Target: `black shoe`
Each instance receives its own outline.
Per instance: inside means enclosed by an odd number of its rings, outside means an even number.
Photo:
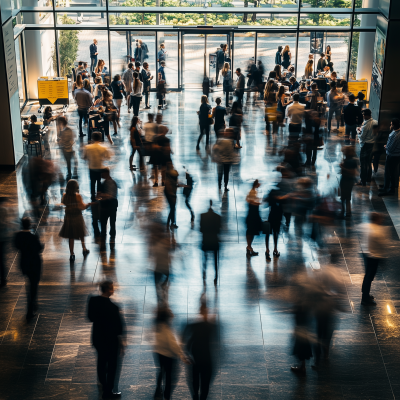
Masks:
[[[145,109],[150,109],[152,107],[150,106],[146,106]]]
[[[393,191],[382,191],[378,193],[378,196],[382,197],[383,196],[390,196],[395,194],[395,192]]]
[[[86,257],[90,252],[90,250],[86,249],[82,251],[84,257]]]
[[[224,190],[225,192],[229,191],[229,188],[225,187]]]
[[[373,300],[374,300],[374,296],[373,295],[369,295],[369,298]]]
[[[260,253],[253,251],[255,250],[250,250],[246,248],[246,253],[247,257],[258,256],[259,254]]]
[[[294,366],[296,367],[291,367],[291,371],[299,375],[306,375],[306,368],[302,367],[300,367]]]
[[[75,260],[75,255],[73,254],[74,255],[70,255],[70,260],[69,258],[70,262],[74,262]]]
[[[110,393],[103,393],[103,394],[102,398],[105,399],[114,399],[121,398],[122,393],[120,392],[112,392]]]
[[[365,306],[375,306],[377,304],[373,299],[369,298],[367,299],[362,299],[361,304]]]
[[[196,146],[196,149],[197,151],[201,149],[200,148],[199,146]]]
[[[26,320],[28,321],[35,317],[36,315],[36,313],[32,312],[34,313],[30,313],[26,315]]]
[[[153,187],[158,187],[158,183],[156,183],[158,182],[154,183]]]
[[[271,258],[269,252],[267,252],[266,250],[265,255],[267,261],[271,261]]]
[[[79,137],[83,137],[87,135],[85,134],[80,134]]]

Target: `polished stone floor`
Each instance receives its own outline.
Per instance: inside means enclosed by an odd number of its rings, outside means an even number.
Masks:
[[[201,274],[199,215],[207,210],[209,198],[214,201],[214,210],[222,215],[220,274],[218,285],[214,289],[212,268],[209,264],[205,295],[220,327],[218,369],[209,397],[214,399],[400,399],[400,322],[396,309],[400,307],[399,234],[400,219],[398,199],[377,197],[377,185],[382,179],[382,165],[370,187],[355,187],[353,199],[353,219],[340,222],[327,230],[327,247],[319,248],[305,235],[302,240],[295,237],[293,229],[279,237],[280,258],[266,263],[264,256],[264,236],[256,237],[254,247],[261,256],[246,260],[245,219],[247,210],[245,198],[255,177],[261,180],[260,194],[264,195],[279,181],[275,166],[281,161],[279,150],[287,140],[286,128],[275,144],[263,133],[263,107],[247,106],[242,138],[241,163],[233,167],[228,194],[218,192],[216,166],[202,145],[199,154],[195,150],[198,129],[196,112],[200,102],[201,92],[169,93],[169,107],[163,114],[170,129],[174,162],[183,180],[185,167],[193,174],[196,184],[190,201],[197,217],[193,229],[182,195],[178,194],[176,248],[173,255],[169,304],[175,316],[173,324],[178,334],[187,322],[196,318],[200,297],[204,292]],[[128,171],[129,144],[128,139],[129,116],[124,105],[120,132],[113,145],[112,175],[120,184],[116,247],[100,253],[91,235],[87,241],[91,252],[85,260],[76,243],[76,263],[71,267],[67,242],[58,236],[63,217],[58,183],[50,188],[48,205],[43,208],[37,231],[46,246],[43,255],[43,273],[39,291],[39,312],[30,324],[25,321],[26,299],[23,277],[19,271],[17,254],[10,246],[7,257],[8,286],[0,290],[0,399],[98,399],[99,393],[96,376],[96,356],[90,342],[91,326],[85,315],[88,295],[98,291],[96,283],[107,277],[115,282],[115,300],[122,307],[127,326],[127,350],[124,358],[119,387],[125,399],[151,399],[154,393],[156,373],[152,350],[153,338],[152,324],[156,302],[156,296],[152,274],[152,260],[148,245],[149,223],[154,220],[166,221],[168,211],[162,188],[153,188],[149,169],[144,173]],[[307,375],[299,379],[289,369],[297,361],[292,357],[293,340],[293,317],[291,305],[283,300],[283,294],[291,288],[293,276],[299,272],[315,274],[310,263],[318,260],[323,270],[332,262],[329,252],[334,253],[333,267],[342,285],[345,295],[332,340],[329,360],[316,372],[307,361]],[[388,258],[379,270],[371,288],[378,306],[366,308],[360,305],[363,270],[361,225],[372,210],[383,212],[389,231],[387,242]],[[321,194],[329,194],[337,188],[343,138],[333,134],[325,139],[324,149],[319,151],[315,171],[309,171]],[[1,173],[0,194],[10,197],[10,229],[17,229],[18,217],[33,214],[23,187],[20,169],[12,174]],[[87,202],[90,198],[88,171],[84,161],[79,159],[79,190]],[[173,394],[174,399],[190,399],[185,376],[185,368],[181,366],[180,378]],[[59,164],[62,174],[66,172],[53,132],[50,136],[51,151],[45,155]],[[71,105],[69,117],[72,125],[77,127],[77,114]],[[37,104],[29,104],[23,113],[30,114],[37,109]],[[90,230],[91,216],[89,210],[83,214]],[[78,145],[81,156],[86,138]],[[265,220],[269,211],[263,208],[262,215]]]

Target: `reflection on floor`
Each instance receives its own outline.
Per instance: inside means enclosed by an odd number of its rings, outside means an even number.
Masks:
[[[280,301],[283,290],[290,287],[293,274],[300,271],[312,273],[310,261],[319,261],[323,269],[330,260],[326,248],[317,249],[306,236],[302,241],[296,240],[292,225],[288,233],[279,237],[280,258],[267,263],[262,255],[247,261],[245,236],[246,196],[254,179],[261,179],[261,195],[266,194],[279,178],[275,168],[280,159],[277,149],[287,140],[287,133],[279,134],[276,148],[270,137],[264,136],[263,108],[249,105],[242,137],[241,162],[231,172],[230,191],[223,195],[218,191],[215,165],[203,145],[197,154],[194,146],[198,135],[197,114],[201,92],[188,92],[169,94],[169,107],[163,115],[170,128],[174,162],[183,180],[183,165],[193,174],[196,183],[191,202],[196,215],[195,226],[191,227],[189,213],[180,194],[178,195],[176,240],[177,244],[172,263],[173,273],[168,301],[175,316],[173,324],[178,333],[186,322],[196,317],[202,291],[199,214],[206,210],[210,198],[223,221],[219,284],[214,290],[211,264],[207,278],[206,295],[221,328],[219,367],[209,398],[215,399],[390,399],[400,397],[399,358],[400,321],[397,313],[400,297],[399,247],[388,245],[388,259],[380,269],[372,287],[378,306],[364,309],[360,304],[363,269],[360,223],[365,222],[370,210],[382,211],[390,228],[388,243],[398,244],[398,200],[390,199],[389,215],[383,200],[377,196],[377,182],[368,187],[355,187],[352,220],[342,221],[328,232],[329,250],[335,254],[334,265],[347,296],[334,333],[329,358],[317,372],[308,368],[306,377],[300,379],[291,373],[293,318],[289,304]],[[96,283],[108,276],[116,285],[115,300],[122,306],[128,329],[128,344],[119,385],[125,399],[151,399],[154,393],[156,372],[152,352],[152,322],[156,298],[147,243],[149,221],[159,219],[166,221],[168,211],[162,187],[153,189],[150,169],[143,173],[128,171],[129,144],[128,137],[129,116],[124,105],[120,134],[115,138],[112,176],[120,183],[116,245],[114,251],[99,252],[97,245],[88,237],[89,256],[84,260],[77,245],[75,266],[71,267],[68,258],[68,244],[58,236],[64,212],[59,208],[60,188],[55,186],[49,190],[49,205],[44,210],[37,230],[45,244],[43,275],[39,291],[39,313],[30,324],[25,321],[26,298],[23,278],[18,269],[15,251],[10,247],[7,258],[9,285],[0,291],[0,399],[97,399],[95,352],[90,343],[90,326],[85,315],[87,296],[97,291]],[[338,187],[338,164],[341,160],[342,138],[333,134],[325,139],[325,147],[318,154],[315,172],[311,172],[321,193],[328,193]],[[12,198],[14,220],[31,211],[19,174],[1,174],[0,194]],[[82,195],[87,202],[90,198],[88,172],[84,161],[79,159],[79,181]],[[173,399],[189,399],[183,366]],[[51,158],[59,163],[62,173],[67,172],[53,133],[50,138]],[[263,235],[255,239],[254,248],[264,254]],[[77,126],[77,112],[70,112],[71,125]],[[84,213],[87,226],[91,228],[90,210]],[[88,138],[84,138],[78,145],[80,156]],[[36,110],[33,104],[24,111],[28,114]],[[383,175],[381,166],[375,181]]]

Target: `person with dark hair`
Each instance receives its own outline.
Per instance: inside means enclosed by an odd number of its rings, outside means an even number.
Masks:
[[[154,77],[152,76],[149,68],[149,64],[147,62],[143,62],[143,67],[141,71],[141,76],[143,84],[143,91],[145,95],[145,109],[150,109],[151,107],[149,103],[149,95],[151,87],[151,81]]]
[[[341,117],[341,113],[342,105],[344,100],[344,96],[337,91],[337,84],[334,80],[330,84],[331,90],[327,94],[327,104],[329,108],[327,128],[329,134],[331,131],[331,123],[334,114],[336,119],[337,125],[337,129],[332,131],[339,133],[339,128]]]
[[[237,100],[239,104],[240,107],[242,107],[242,103],[244,94],[245,84],[245,80],[244,76],[241,72],[241,69],[239,68],[236,69],[236,74],[238,77],[237,81],[236,82],[235,95],[237,96]]]
[[[361,149],[360,152],[360,178],[359,185],[366,186],[366,183],[371,181],[372,173],[371,161],[372,157],[372,151],[377,134],[377,130],[378,122],[372,118],[372,114],[370,109],[363,109],[362,113],[364,121],[361,126],[361,128],[358,128],[359,133],[359,140]]]
[[[109,168],[102,169],[102,176],[103,180],[101,184],[100,192],[97,194],[101,197],[100,204],[100,211],[101,233],[101,244],[100,251],[105,250],[105,246],[107,233],[107,226],[108,220],[110,223],[110,245],[113,249],[115,243],[116,229],[116,222],[118,203],[118,186],[116,182],[111,177]]]
[[[232,105],[231,112],[231,116],[229,120],[229,128],[232,128],[234,132],[234,139],[236,140],[235,149],[240,149],[243,147],[240,145],[241,133],[241,129],[243,121],[243,112],[241,106],[238,101],[234,101]]]
[[[320,93],[318,91],[318,87],[316,83],[312,83],[311,86],[311,91],[307,94],[306,98],[308,102],[307,107],[307,109],[314,110],[312,111],[317,111],[318,109],[318,97],[320,97]]]
[[[344,157],[343,161],[340,165],[341,171],[341,178],[340,182],[341,198],[342,208],[340,216],[343,219],[346,213],[346,218],[350,218],[352,214],[351,209],[351,197],[355,179],[357,171],[357,163],[355,150],[354,146],[344,146],[342,150]]]
[[[65,238],[69,240],[70,258],[71,263],[75,261],[74,246],[74,240],[80,240],[82,245],[82,252],[84,257],[88,255],[90,251],[85,247],[85,236],[88,236],[88,233],[85,222],[82,215],[82,211],[88,208],[92,203],[85,204],[82,199],[81,195],[79,193],[79,185],[77,181],[72,179],[67,182],[66,191],[63,196],[61,201],[65,206],[65,215],[62,227],[59,233],[60,237]]]
[[[299,98],[300,98],[298,93],[293,95],[293,103],[288,105],[285,112],[285,116],[289,121],[289,137],[293,140],[297,140],[299,136],[301,131],[302,123],[304,116],[305,109],[304,105],[299,103]]]
[[[90,53],[91,65],[90,70],[92,74],[97,64],[97,60],[98,52],[97,45],[98,43],[96,39],[93,39],[93,43],[90,46]]]
[[[277,190],[271,190],[266,199],[264,200],[268,203],[270,210],[268,218],[269,228],[270,226],[270,232],[264,232],[266,235],[265,241],[266,243],[266,250],[265,254],[267,261],[271,260],[270,256],[269,247],[269,237],[271,233],[273,236],[274,248],[273,252],[273,256],[277,258],[281,255],[277,248],[278,242],[278,238],[280,231],[281,223],[283,216],[283,202],[280,198],[280,192]]]
[[[219,74],[223,67],[227,57],[226,54],[227,48],[227,44],[221,44],[221,45],[216,54],[216,59],[217,57],[216,64],[216,84],[219,84]]]
[[[289,79],[290,84],[289,91],[289,92],[293,92],[292,93],[298,90],[300,86],[299,82],[297,82],[296,78],[293,76],[292,75]]]
[[[41,253],[43,252],[44,246],[40,241],[38,235],[31,232],[31,221],[29,217],[24,217],[21,222],[23,230],[15,234],[14,241],[14,245],[20,253],[20,267],[22,274],[28,279],[27,290],[27,312],[26,319],[29,320],[33,318],[37,309],[37,292],[41,274],[42,262]]]
[[[362,121],[362,117],[361,108],[355,105],[355,97],[352,93],[349,96],[349,104],[343,108],[343,112],[345,125],[345,130],[346,128],[345,134],[346,138],[350,138],[354,142],[356,138],[357,132],[357,127],[361,125]]]
[[[172,384],[172,379],[176,369],[176,358],[180,358],[183,362],[188,363],[186,358],[177,339],[170,326],[170,322],[173,317],[173,314],[170,309],[165,306],[158,309],[155,324],[155,339],[154,350],[159,367],[156,391],[154,397],[156,399],[162,398],[165,400],[170,400],[173,389]],[[163,376],[165,384],[163,390],[162,388]]]
[[[71,128],[68,125],[68,119],[64,116],[58,116],[57,119],[58,131],[58,135],[57,140],[65,158],[67,166],[67,182],[73,176],[75,180],[77,176],[78,162],[74,148],[75,141],[74,139],[75,135]],[[71,166],[71,161],[74,157],[74,175],[72,175]]]
[[[285,46],[282,53],[282,67],[286,68],[287,70],[291,63],[291,54],[290,50],[289,45],[285,45]]]
[[[141,171],[144,170],[144,159],[142,153],[143,139],[141,133],[139,129],[139,119],[136,115],[132,119],[130,129],[130,141],[132,148],[132,152],[129,159],[129,169],[132,171],[136,170],[136,166],[133,166],[133,158],[137,150],[139,156],[139,167]]]
[[[202,301],[200,309],[201,320],[190,324],[185,329],[183,335],[183,340],[186,344],[186,348],[193,362],[191,363],[192,372],[191,376],[192,398],[196,400],[206,400],[208,396],[210,386],[214,373],[214,360],[216,351],[217,333],[217,327],[213,320],[209,319],[208,310],[206,304]]]
[[[371,284],[376,274],[380,262],[385,256],[385,249],[387,245],[388,232],[386,228],[382,226],[383,220],[382,214],[373,211],[370,216],[370,223],[363,225],[363,230],[365,237],[364,241],[366,249],[364,253],[365,273],[362,286],[362,298],[361,305],[375,305],[374,296],[370,295]]]
[[[360,91],[359,93],[358,91],[357,98],[357,105],[361,108],[359,109],[363,109],[365,106],[365,105],[364,101],[365,97],[364,93]]]
[[[111,90],[113,94],[113,103],[117,110],[117,123],[119,127],[121,127],[119,121],[120,117],[120,113],[121,107],[125,92],[125,86],[119,74],[118,74],[114,76],[113,81],[110,86]]]
[[[317,71],[320,72],[324,72],[327,65],[327,63],[325,59],[325,54],[323,53],[320,54],[320,59],[318,60],[317,67]]]
[[[128,113],[130,113],[131,104],[130,103],[130,95],[132,91],[133,77],[133,63],[129,63],[127,69],[123,72],[122,79],[125,87],[126,95],[126,101],[128,108]]]
[[[102,399],[109,399],[118,398],[122,395],[118,390],[118,385],[117,372],[119,364],[119,357],[122,353],[125,345],[123,336],[125,328],[124,320],[117,305],[109,299],[114,293],[114,286],[112,281],[105,281],[100,284],[101,296],[90,296],[88,301],[87,314],[89,320],[93,323],[92,332],[92,343],[97,352],[97,371],[98,379],[102,387],[103,392]]]
[[[277,78],[277,75],[275,70],[269,72],[268,80],[274,80],[274,82]]]
[[[251,245],[254,239],[254,237],[259,235],[263,228],[262,221],[259,212],[259,208],[261,201],[258,196],[257,189],[261,186],[257,178],[253,183],[252,188],[246,198],[246,202],[248,203],[248,213],[246,219],[246,223],[247,227],[246,236],[247,245],[246,252],[247,257],[258,256],[259,253],[254,251]]]
[[[214,255],[215,275],[214,284],[217,285],[218,273],[218,264],[219,242],[219,235],[221,227],[221,216],[214,212],[212,208],[212,200],[210,200],[210,207],[206,213],[201,214],[200,219],[200,231],[202,234],[203,267],[203,281],[205,284],[208,253],[212,251]]]
[[[93,106],[93,98],[91,93],[83,88],[83,86],[75,89],[74,92],[74,96],[78,109],[77,109],[79,117],[79,136],[82,137],[86,136],[86,134],[83,134],[82,121],[85,120],[85,126],[88,122],[88,112],[89,108]],[[78,75],[77,82],[79,77],[82,75]]]
[[[211,114],[212,108],[208,101],[208,99],[206,95],[202,95],[201,100],[201,104],[198,112],[199,118],[200,133],[197,141],[196,150],[199,150],[200,142],[204,134],[206,135],[206,149],[209,144],[209,134],[210,128]]]
[[[177,190],[178,186],[183,186],[178,183],[178,178],[179,174],[174,167],[174,166],[171,160],[166,163],[165,180],[165,186],[164,193],[170,208],[167,220],[167,229],[177,229],[178,227],[176,224],[176,212]]]
[[[131,106],[132,104],[133,110],[133,115],[137,117],[139,113],[140,103],[142,99],[142,89],[143,85],[139,78],[139,74],[135,71],[133,73],[133,77],[132,90],[130,96]]]
[[[282,65],[282,51],[283,47],[282,46],[278,46],[278,49],[276,53],[275,60],[275,65]]]
[[[394,195],[396,190],[398,189],[399,163],[400,165],[400,120],[396,118],[391,120],[390,128],[391,132],[388,138],[387,143],[385,146],[386,152],[386,158],[384,178],[384,185],[379,191],[378,195],[381,196]]]
[[[220,132],[224,130],[226,126],[225,121],[225,117],[227,114],[226,108],[222,106],[221,105],[222,100],[219,96],[215,100],[215,101],[217,105],[213,108],[212,113],[212,115],[214,119],[214,130],[218,139]]]

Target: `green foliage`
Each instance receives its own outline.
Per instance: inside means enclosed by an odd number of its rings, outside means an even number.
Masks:
[[[70,72],[73,67],[78,55],[79,40],[78,36],[80,31],[76,30],[60,30],[59,33],[59,45],[60,67],[60,72],[63,77],[67,76]],[[64,14],[60,19],[60,24],[75,24],[75,21]],[[53,44],[52,54],[53,64],[55,75],[57,75],[57,63],[56,50]]]

